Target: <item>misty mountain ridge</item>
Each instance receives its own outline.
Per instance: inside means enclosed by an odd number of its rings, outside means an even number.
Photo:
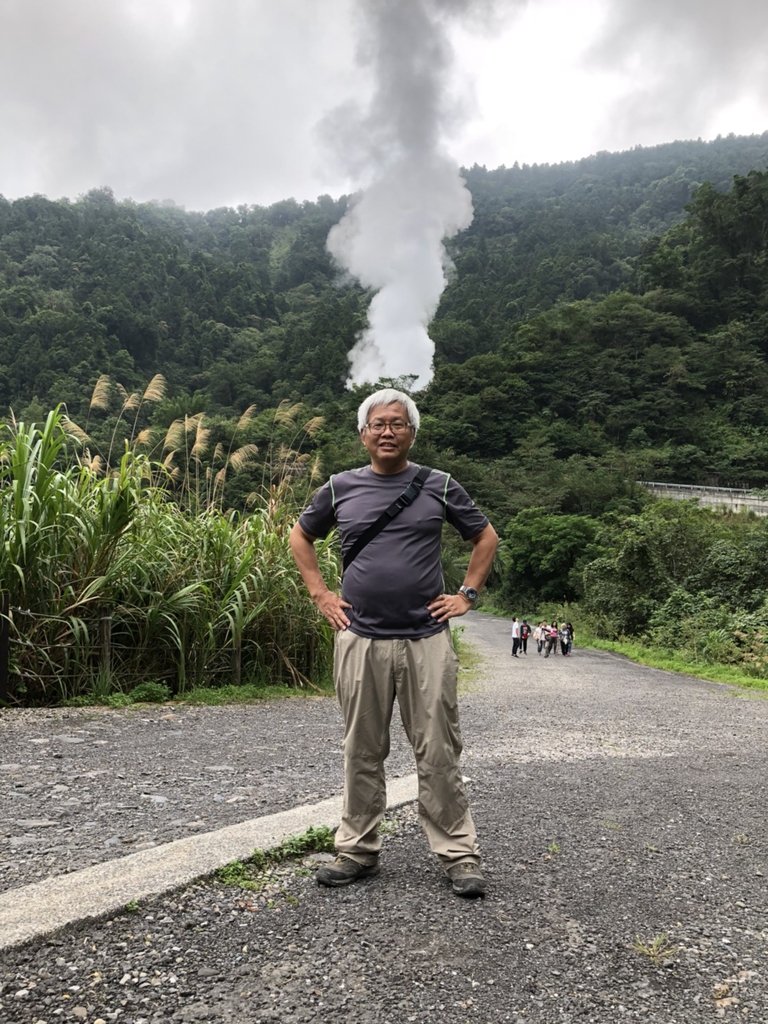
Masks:
[[[644,147],[564,163],[464,170],[474,205],[474,220],[448,247],[455,268],[429,332],[435,343],[435,377],[422,400],[436,427],[423,436],[457,458],[498,459],[537,445],[555,459],[609,459],[614,451],[635,452],[644,478],[736,483],[765,481],[764,413],[768,400],[765,364],[764,254],[759,233],[736,227],[760,214],[768,156],[768,134]],[[345,389],[347,355],[365,324],[369,294],[357,285],[343,284],[325,246],[328,233],[348,209],[348,197],[192,212],[167,204],[116,201],[109,189],[96,189],[76,200],[0,199],[0,405],[28,419],[63,401],[74,419],[85,419],[95,380],[105,373],[131,392],[161,371],[169,382],[169,398],[151,413],[159,422],[189,411],[235,417],[252,404],[267,410],[286,400],[320,410],[347,408],[354,399]],[[732,196],[735,175],[749,183],[721,209],[717,196]],[[728,384],[731,365],[753,367]],[[714,426],[726,445],[713,443]],[[716,362],[728,352],[728,370]]]

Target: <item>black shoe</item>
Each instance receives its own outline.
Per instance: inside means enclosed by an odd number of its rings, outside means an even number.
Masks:
[[[316,880],[318,884],[331,887],[337,887],[351,884],[362,879],[379,875],[380,867],[377,860],[371,864],[364,864],[342,854],[337,857],[334,861],[321,865],[316,872]]]
[[[452,884],[452,890],[456,895],[466,898],[484,897],[487,886],[487,882],[478,863],[462,862],[447,869],[447,874]]]

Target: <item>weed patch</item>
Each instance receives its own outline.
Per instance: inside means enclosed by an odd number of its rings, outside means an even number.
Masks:
[[[334,831],[326,827],[311,827],[301,834],[289,837],[276,847],[265,850],[257,850],[248,858],[231,862],[214,872],[212,876],[213,881],[251,894],[245,905],[250,909],[276,909],[279,903],[296,906],[300,900],[288,888],[296,878],[305,878],[312,873],[307,866],[296,862],[308,853],[331,852],[334,848]]]
[[[217,870],[212,877],[222,884],[256,892],[263,892],[275,883],[273,872],[275,868],[286,861],[299,859],[309,853],[330,852],[334,850],[334,831],[324,826],[311,827],[301,834],[289,837],[276,847],[265,850],[257,849],[249,858],[232,862]]]
[[[672,961],[678,949],[671,943],[667,933],[660,933],[649,940],[645,940],[638,936],[634,940],[631,947],[638,955],[646,957],[656,966],[662,966]]]

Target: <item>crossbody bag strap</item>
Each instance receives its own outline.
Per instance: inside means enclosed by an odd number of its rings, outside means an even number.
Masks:
[[[406,489],[356,540],[344,556],[343,567],[345,571],[351,563],[363,549],[388,523],[413,502],[420,492],[425,481],[432,471],[430,467],[422,466]]]

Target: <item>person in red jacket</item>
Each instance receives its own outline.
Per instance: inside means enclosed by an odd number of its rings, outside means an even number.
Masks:
[[[531,627],[524,618],[520,625],[520,649],[523,654],[527,655],[527,642],[531,632]]]
[[[545,629],[545,652],[544,657],[548,658],[551,652],[557,653],[559,634],[558,625],[556,621],[554,621]]]

